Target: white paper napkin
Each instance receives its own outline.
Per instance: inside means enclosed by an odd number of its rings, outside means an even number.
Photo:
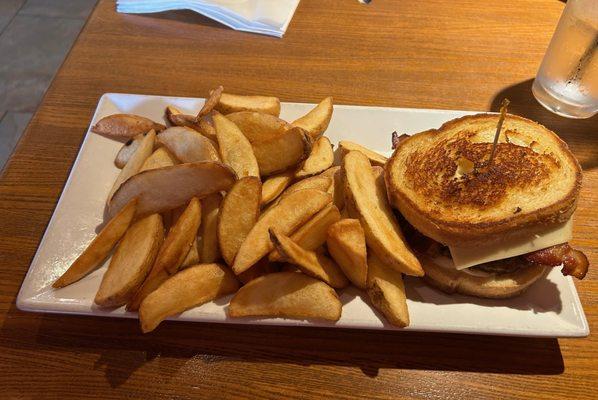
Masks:
[[[124,13],[152,13],[170,10],[187,9],[192,10],[217,21],[236,30],[251,32],[280,37],[284,35],[300,0],[117,0],[117,11]]]

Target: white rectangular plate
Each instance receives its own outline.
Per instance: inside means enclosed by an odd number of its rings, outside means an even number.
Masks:
[[[112,162],[122,144],[88,131],[63,192],[18,295],[17,304],[19,309],[29,311],[121,317],[136,317],[136,313],[130,313],[121,308],[110,310],[99,309],[92,303],[107,264],[75,284],[55,291],[50,284],[62,274],[96,234],[96,229],[101,223],[105,200],[118,171]],[[546,278],[535,284],[523,295],[511,300],[485,300],[457,295],[447,295],[429,287],[419,279],[407,278],[406,283],[411,324],[406,330],[524,336],[563,337],[583,337],[590,333],[572,278],[564,277],[555,267]],[[445,121],[472,113],[463,111],[387,108],[337,105],[326,135],[335,143],[343,139],[357,142],[386,155],[390,154],[391,132],[414,133],[439,126]],[[342,318],[336,323],[320,323],[283,319],[231,319],[226,316],[226,308],[230,297],[200,306],[176,316],[173,320],[296,326],[304,325],[333,327],[397,330],[389,324],[367,303],[367,297],[352,287],[342,292],[341,297],[343,304]],[[100,100],[92,124],[103,117],[115,113],[134,113],[159,121],[163,120],[165,107],[172,104],[187,113],[195,113],[203,105],[204,99],[118,94],[105,94]],[[286,120],[294,120],[312,108],[313,104],[283,103],[281,117]]]

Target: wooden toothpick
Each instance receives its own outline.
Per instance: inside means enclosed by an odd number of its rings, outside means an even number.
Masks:
[[[487,165],[490,166],[492,163],[495,155],[498,142],[501,130],[507,111],[507,107],[510,102],[506,97],[501,104],[499,121],[498,122],[491,153],[490,158]]]

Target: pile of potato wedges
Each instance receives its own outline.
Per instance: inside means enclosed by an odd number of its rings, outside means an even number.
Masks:
[[[92,132],[125,142],[113,161],[120,171],[107,196],[107,222],[88,246],[53,285],[56,290],[76,282],[101,266],[111,257],[94,301],[100,307],[125,307],[130,311],[138,311],[142,332],[153,331],[165,318],[233,293],[227,309],[228,317],[275,317],[337,321],[343,312],[339,292],[351,285],[367,292],[372,304],[394,325],[404,327],[410,323],[402,274],[422,276],[424,271],[408,246],[387,200],[383,169],[387,158],[356,143],[341,140],[336,151],[325,133],[333,115],[333,101],[329,96],[301,118],[291,122],[279,118],[281,107],[279,98],[266,96],[245,96],[226,93],[221,86],[211,91],[203,107],[194,115],[187,115],[171,105],[164,111],[169,127],[139,115],[117,114],[107,116],[92,126]]]

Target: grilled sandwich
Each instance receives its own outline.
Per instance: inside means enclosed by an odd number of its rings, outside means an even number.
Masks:
[[[507,114],[501,129],[494,159],[490,159],[499,117],[493,114],[481,114],[460,118],[446,123],[439,128],[419,133],[399,141],[385,168],[385,179],[391,204],[399,210],[412,230],[412,244],[420,259],[428,281],[445,291],[490,298],[503,298],[516,296],[543,276],[550,267],[563,265],[563,274],[583,278],[588,267],[587,257],[567,244],[572,238],[572,216],[576,206],[582,180],[581,167],[564,142],[554,133],[543,126],[522,117]]]

